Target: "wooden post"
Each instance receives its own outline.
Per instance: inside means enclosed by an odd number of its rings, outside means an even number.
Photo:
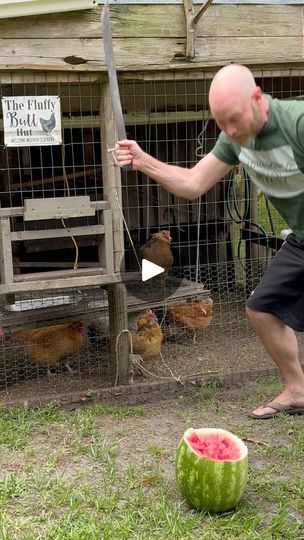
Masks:
[[[1,245],[0,254],[0,264],[1,282],[10,284],[14,282],[13,260],[11,238],[10,217],[3,217],[0,221],[0,247]]]
[[[112,210],[113,232],[114,266],[114,272],[120,272],[123,268],[124,244],[123,229],[122,206],[121,179],[121,170],[111,161],[108,149],[114,147],[117,136],[113,116],[111,97],[108,83],[102,83],[101,88],[100,119],[102,166],[102,175],[104,199],[108,201]],[[128,328],[127,305],[125,286],[121,283],[107,286],[109,313],[110,340],[111,354],[111,379],[113,384],[129,384],[130,365],[129,356],[129,338],[127,333],[119,334],[124,330]]]
[[[129,357],[130,347],[129,336],[125,333],[120,333],[128,327],[126,293],[124,285],[122,283],[107,286],[108,301],[109,309],[110,344],[111,359],[110,370],[111,381],[113,385],[125,384],[129,384],[130,380],[130,364]]]

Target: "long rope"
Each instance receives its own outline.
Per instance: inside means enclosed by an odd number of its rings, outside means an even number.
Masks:
[[[169,377],[157,375],[155,374],[143,367],[141,363],[136,359],[135,355],[133,355],[132,363],[136,366],[137,366],[140,371],[144,374],[149,376],[153,378],[165,380],[172,380],[172,377],[177,382],[183,385],[183,382],[182,382],[180,377],[176,377],[173,373],[172,371],[165,361],[161,352],[160,351],[159,355],[162,361],[169,372],[171,376]]]
[[[172,378],[178,382],[178,383],[183,384],[180,378],[175,376],[171,369],[165,361],[163,356],[161,352],[159,352],[159,356],[161,359],[164,365],[169,372],[171,376],[169,377],[161,376],[154,374],[142,366],[140,362],[139,363],[137,359],[133,352],[133,347],[132,334],[128,329],[124,329],[116,336],[115,347],[116,373],[115,376],[114,387],[116,387],[118,383],[119,371],[119,356],[118,349],[120,337],[124,334],[127,334],[129,339],[130,355],[132,364],[138,367],[141,372],[154,378],[160,379],[171,380]]]
[[[147,179],[146,203],[147,208],[146,221],[146,238],[147,240],[150,234],[150,217],[151,213],[150,200],[151,195],[150,190],[150,181],[148,177],[146,177]],[[150,155],[151,147],[151,124],[149,124],[148,127],[148,146],[147,150]]]
[[[135,248],[133,240],[131,236],[130,231],[124,216],[123,212],[116,189],[114,189],[114,193],[116,202],[120,213],[123,220],[124,225],[130,241],[131,246],[134,252],[140,271],[141,269],[141,265]]]
[[[116,337],[115,353],[116,357],[116,373],[114,386],[117,386],[118,380],[119,359],[118,358],[118,346],[119,340],[122,334],[127,333],[129,337],[130,351],[130,355],[132,355],[132,363],[136,365],[142,372],[147,374],[155,378],[163,379],[167,379],[171,380],[172,378],[178,382],[182,384],[180,377],[175,376],[170,368],[165,361],[163,356],[161,352],[159,354],[160,357],[167,370],[170,372],[171,377],[165,377],[156,375],[150,372],[139,363],[134,356],[133,351],[132,335],[128,329],[123,329]],[[117,205],[124,223],[127,233],[137,261],[140,269],[141,267],[133,241],[127,224],[125,219],[119,199],[118,194],[116,190],[114,190],[115,197]]]
[[[62,128],[62,144],[61,148],[62,152],[62,159],[63,175],[64,181],[66,188],[68,197],[70,197],[70,188],[67,176],[65,165],[65,148],[64,135],[64,131]],[[78,268],[79,254],[79,250],[78,245],[73,235],[70,236],[70,237],[75,247],[75,258],[73,268],[75,270],[79,269]],[[61,222],[64,228],[67,229],[67,227],[63,218],[62,217]]]
[[[197,141],[199,145],[196,149],[196,156],[200,158],[204,157],[205,154],[204,149],[204,139],[203,137],[207,129],[210,119],[210,117],[205,120],[207,121],[203,121],[203,127],[197,138]]]
[[[200,196],[199,198],[198,204],[197,221],[197,233],[196,256],[195,279],[196,284],[197,282],[198,284],[200,265],[200,237],[201,229],[200,224],[201,226],[201,209],[202,201]],[[203,122],[203,127],[197,138],[198,145],[199,145],[196,149],[196,156],[202,158],[204,155],[204,135],[207,129],[210,120],[210,116],[206,121]]]
[[[198,206],[197,225],[197,236],[196,255],[196,267],[195,278],[195,282],[198,283],[200,264],[200,232],[201,226],[200,228],[201,212],[201,197],[199,197]]]

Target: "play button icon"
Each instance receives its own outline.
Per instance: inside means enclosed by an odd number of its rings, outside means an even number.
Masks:
[[[164,272],[166,270],[160,266],[146,259],[142,259],[142,281],[146,281]]]
[[[144,258],[139,261],[135,260],[131,266],[130,260],[122,260],[120,273],[122,280],[126,288],[127,296],[128,308],[130,312],[135,311],[140,311],[146,309],[162,309],[167,298],[172,298],[172,302],[175,297],[176,292],[180,287],[183,277],[182,273],[179,274],[172,268],[168,271],[163,267]]]

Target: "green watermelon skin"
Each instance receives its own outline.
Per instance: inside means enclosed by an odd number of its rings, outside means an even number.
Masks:
[[[242,441],[228,431],[220,430],[228,437],[232,436],[238,440],[243,448],[243,455],[239,460],[229,461],[221,461],[199,456],[193,450],[186,442],[187,434],[190,430],[187,430],[178,447],[176,462],[176,478],[182,497],[187,501],[189,505],[199,510],[204,510],[212,512],[223,512],[233,509],[237,504],[241,498],[246,488],[248,476],[248,453],[247,448]],[[213,428],[205,428],[196,432],[205,431],[220,431]]]

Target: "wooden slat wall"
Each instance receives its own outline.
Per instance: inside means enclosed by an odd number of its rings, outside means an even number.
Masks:
[[[303,6],[289,5],[211,5],[199,21],[196,45],[196,55],[192,62],[184,58],[186,42],[184,9],[182,5],[120,5],[110,5],[116,65],[121,71],[174,70],[192,67],[217,66],[233,61],[250,65],[299,63],[303,62]],[[0,70],[24,69],[28,68],[71,71],[105,71],[100,18],[101,8],[92,10],[14,19],[0,19]]]

